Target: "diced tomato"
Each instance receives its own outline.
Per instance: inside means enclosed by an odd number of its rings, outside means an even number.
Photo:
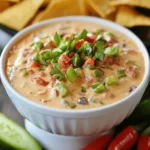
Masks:
[[[67,40],[68,40],[72,38],[74,36],[72,34],[68,34],[63,37]]]
[[[90,36],[86,36],[84,40],[88,42],[93,44],[95,42],[96,38],[96,36],[94,35]]]
[[[119,42],[114,38],[112,36],[109,41],[105,44],[105,48],[106,48],[115,44]]]
[[[84,39],[80,39],[82,40],[77,41],[75,45],[75,48],[80,48],[85,41]]]
[[[61,60],[65,62],[66,64],[70,62],[70,59],[67,55],[63,54],[61,56]]]
[[[56,46],[55,42],[51,40],[49,44],[50,48],[51,49],[57,48],[56,47]]]
[[[119,60],[116,58],[111,57],[107,56],[106,55],[102,63],[104,65],[115,65],[113,64],[118,65],[119,65]]]
[[[70,59],[71,58],[75,55],[75,52],[70,52],[69,55]]]
[[[39,72],[40,77],[45,77],[45,73],[43,72]]]
[[[52,76],[50,78],[50,82],[55,82],[56,81],[56,77]]]
[[[33,61],[31,65],[31,68],[39,68],[41,66],[35,61]]]
[[[125,73],[128,77],[133,78],[137,78],[139,74],[137,70],[132,66],[129,66],[125,68]]]
[[[94,65],[95,62],[93,58],[89,58],[85,61],[84,65]]]
[[[46,86],[50,83],[46,81],[39,77],[36,77],[35,79],[36,83],[42,85],[42,86]]]
[[[59,59],[58,61],[59,65],[63,68],[68,68],[70,65],[70,59],[67,55],[63,54],[62,54]]]

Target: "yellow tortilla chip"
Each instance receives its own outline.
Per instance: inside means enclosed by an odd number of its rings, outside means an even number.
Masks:
[[[87,13],[84,2],[84,0],[75,0],[77,1],[71,0],[51,0],[51,1],[45,10],[40,13],[39,13],[33,22],[34,23],[38,21],[45,20],[51,18],[63,16],[78,15],[86,15]]]
[[[43,0],[25,0],[11,7],[4,11],[0,14],[0,23],[1,23],[7,26],[16,30],[20,30],[28,24],[28,23],[36,13],[40,7],[43,3]]]
[[[150,8],[150,0],[111,0],[110,4],[113,5],[125,5],[123,4],[127,5],[136,6],[147,8]]]
[[[135,11],[132,7],[128,6],[123,6],[119,7],[119,8],[116,18],[116,22],[127,27],[140,26],[150,26],[150,17],[145,16]]]
[[[48,5],[51,0],[44,0],[42,7],[43,6],[44,6]]]
[[[112,13],[105,17],[105,19],[112,21],[115,21],[116,17],[116,11]]]
[[[86,4],[88,5],[90,11],[95,12],[100,16],[102,17],[106,17],[107,16],[116,10],[116,7],[114,6],[110,6],[109,2],[111,1],[109,0],[86,0]]]
[[[0,4],[0,12],[1,12],[10,7],[10,3],[8,2],[1,1]]]
[[[1,1],[4,2],[4,1],[7,2],[13,2],[17,3],[21,1],[22,0],[4,0],[0,0],[0,3],[1,5]]]

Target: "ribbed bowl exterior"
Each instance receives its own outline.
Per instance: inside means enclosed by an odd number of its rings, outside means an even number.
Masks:
[[[110,129],[118,124],[128,116],[129,116],[136,106],[140,101],[143,94],[147,86],[149,81],[150,69],[149,57],[146,49],[140,40],[132,33],[128,30],[116,24],[106,20],[100,19],[93,17],[79,17],[73,16],[75,17],[64,17],[50,20],[46,21],[40,23],[29,27],[18,33],[8,44],[4,49],[1,58],[0,69],[2,82],[5,88],[7,93],[15,106],[20,113],[28,120],[35,125],[39,127],[44,130],[54,133],[64,135],[80,136],[87,135],[93,135],[93,134],[109,130]],[[100,108],[85,110],[64,110],[52,108],[47,107],[33,102],[29,100],[22,96],[13,89],[7,79],[5,72],[5,67],[6,57],[9,50],[12,46],[27,34],[40,27],[56,22],[64,21],[66,20],[87,21],[97,23],[104,26],[105,25],[113,29],[121,32],[133,40],[136,44],[138,48],[142,51],[144,58],[145,64],[145,68],[146,68],[144,77],[142,82],[137,89],[125,98],[113,104]]]

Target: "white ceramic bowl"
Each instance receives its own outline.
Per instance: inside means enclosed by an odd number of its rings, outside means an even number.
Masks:
[[[17,109],[24,117],[34,124],[43,129],[57,134],[68,135],[73,135],[77,136],[84,135],[90,135],[104,131],[108,130],[118,124],[129,115],[130,115],[133,110],[139,102],[148,84],[149,80],[150,69],[149,56],[147,51],[145,47],[138,37],[131,32],[127,29],[123,27],[112,22],[101,19],[94,17],[81,17],[73,16],[71,17],[65,17],[53,19],[41,22],[37,24],[28,27],[23,30],[13,37],[11,41],[7,45],[4,49],[1,58],[0,68],[1,76],[2,81],[7,93]],[[33,102],[24,97],[17,92],[9,83],[5,74],[5,65],[7,53],[14,44],[26,35],[30,33],[40,27],[56,22],[65,21],[65,20],[86,21],[96,23],[103,26],[106,26],[115,30],[117,30],[125,35],[129,38],[134,41],[138,48],[142,53],[144,57],[145,68],[146,68],[143,80],[136,90],[128,96],[121,100],[110,105],[104,106],[104,107],[86,110],[65,110],[47,107]]]

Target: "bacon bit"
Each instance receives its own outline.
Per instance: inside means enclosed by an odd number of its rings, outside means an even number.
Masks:
[[[93,67],[95,62],[93,58],[89,58],[85,61],[84,65],[93,65]]]
[[[128,50],[128,53],[131,54],[136,54],[138,53],[134,50]]]
[[[45,73],[43,72],[39,72],[40,77],[45,77]]]
[[[55,82],[56,81],[56,77],[52,76],[50,76],[50,82]]]
[[[36,77],[35,79],[36,83],[42,85],[42,86],[46,86],[50,83],[46,81],[39,77]]]
[[[137,78],[139,74],[137,70],[132,66],[127,67],[125,69],[125,73],[128,77],[133,78]]]
[[[71,58],[75,55],[75,52],[70,52],[69,55],[70,59]]]
[[[77,43],[76,41],[75,48],[80,48],[83,44],[85,41],[86,40],[83,39],[79,40]]]
[[[64,37],[67,41],[72,38],[73,38],[73,35],[72,34],[68,34],[64,36]]]
[[[50,100],[41,99],[40,101],[43,103],[46,103]]]
[[[31,68],[39,68],[41,66],[35,61],[33,61],[31,65]]]
[[[95,43],[96,37],[97,36],[93,35],[91,36],[86,36],[84,40],[92,44]]]
[[[46,94],[47,90],[48,89],[39,89],[38,92],[39,95],[42,95]]]
[[[118,65],[119,65],[119,59],[108,56],[105,56],[104,61],[103,59],[102,65],[115,65],[113,64]]]
[[[36,73],[32,70],[34,69],[28,69],[29,74],[33,74]]]
[[[56,96],[59,96],[59,92],[56,88],[55,93],[56,91]]]

